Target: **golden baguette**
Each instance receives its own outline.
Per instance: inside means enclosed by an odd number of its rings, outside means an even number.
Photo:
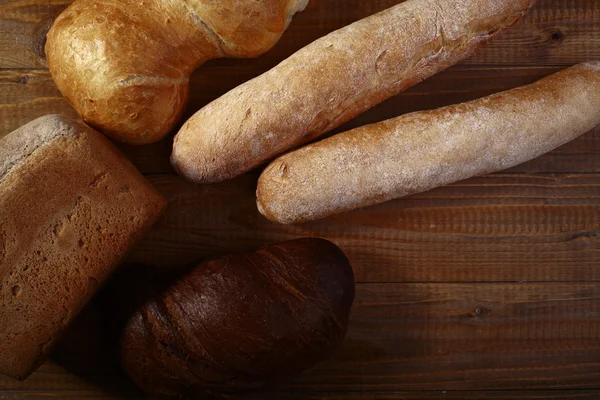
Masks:
[[[301,145],[338,126],[375,105],[471,55],[475,50],[500,31],[516,22],[533,4],[535,0],[409,0],[334,32],[312,43],[266,73],[234,89],[205,107],[188,120],[176,137],[171,160],[176,170],[192,181],[203,183],[221,181],[246,172],[285,151]]]
[[[283,223],[299,223],[417,193],[471,177],[506,169],[534,158],[565,144],[600,124],[600,62],[588,62],[562,71],[532,84],[469,102],[433,110],[413,113],[346,132],[287,154],[277,159],[266,168],[258,181],[257,200],[260,212],[271,220]]]

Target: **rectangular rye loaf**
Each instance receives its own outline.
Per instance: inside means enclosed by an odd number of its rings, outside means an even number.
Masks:
[[[21,379],[26,378],[43,362],[62,332],[103,282],[124,258],[132,246],[157,219],[166,206],[166,201],[120,152],[102,135],[83,124],[58,116],[46,116],[29,123],[0,140],[0,373]]]

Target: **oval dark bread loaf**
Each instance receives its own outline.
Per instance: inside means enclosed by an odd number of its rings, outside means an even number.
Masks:
[[[158,218],[166,206],[166,200],[105,137],[82,123],[56,115],[36,119],[0,140],[0,373],[23,379],[33,372],[46,358],[65,329],[142,236]]]
[[[149,0],[143,1],[121,0],[77,0],[60,15],[47,35],[46,54],[51,73],[59,89],[87,123],[116,140],[133,144],[145,144],[155,142],[163,138],[180,118],[187,102],[189,77],[196,68],[208,60],[223,57],[255,57],[267,51],[276,44],[295,13],[304,9],[309,0],[223,0],[215,1]]]
[[[271,220],[283,223],[300,223],[424,191],[474,176],[503,170],[537,157],[576,138],[600,124],[600,62],[589,62],[572,67],[543,79],[533,84],[465,103],[428,111],[418,112],[348,131],[285,155],[272,162],[258,179],[257,200],[259,211]]]
[[[190,180],[200,183],[221,181],[246,172],[285,151],[305,143],[338,126],[379,103],[469,56],[478,48],[503,29],[515,23],[533,4],[535,0],[408,0],[396,6],[350,25],[319,39],[296,53],[268,72],[239,86],[203,108],[187,121],[176,136],[171,160],[175,169]]]
[[[354,297],[354,277],[348,260],[337,246],[323,239],[299,239],[260,248],[254,253],[221,257],[202,263],[163,293],[142,305],[129,320],[122,337],[122,366],[136,384],[151,394],[181,398],[243,398],[257,391],[262,391],[324,359],[342,340],[346,332],[349,313]]]

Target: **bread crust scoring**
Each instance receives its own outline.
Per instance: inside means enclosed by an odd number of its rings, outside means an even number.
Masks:
[[[279,39],[295,12],[301,11],[309,0],[186,0],[150,0],[141,2],[130,0],[77,0],[57,18],[47,36],[46,55],[51,73],[60,91],[88,124],[118,141],[134,144],[153,143],[163,138],[181,117],[188,99],[189,77],[196,68],[208,60],[221,57],[255,57],[269,50]]]

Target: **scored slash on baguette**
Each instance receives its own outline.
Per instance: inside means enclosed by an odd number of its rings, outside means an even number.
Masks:
[[[567,69],[532,84],[465,103],[428,111],[416,112],[378,123],[357,128],[287,154],[273,161],[258,179],[257,202],[260,212],[271,220],[282,223],[299,223],[421,192],[478,175],[503,170],[537,157],[574,139],[600,124],[600,62],[588,62]]]

